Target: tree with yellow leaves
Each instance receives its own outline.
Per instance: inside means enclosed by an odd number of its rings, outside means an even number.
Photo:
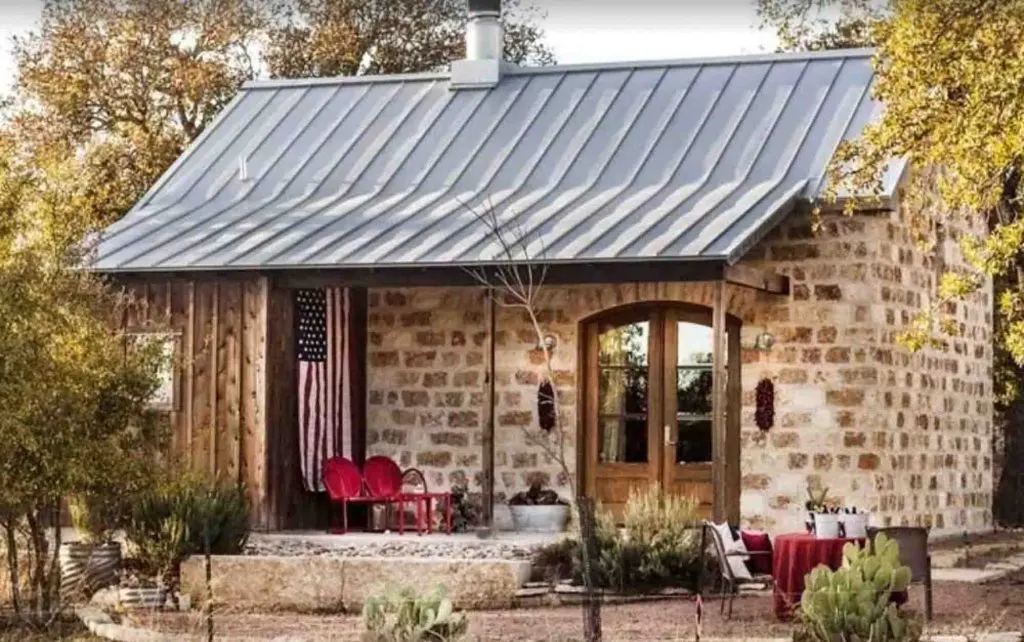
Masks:
[[[62,248],[34,233],[33,220],[59,202],[50,191],[38,189],[33,175],[20,172],[10,158],[11,146],[0,138],[0,247],[0,501],[0,534],[14,610],[22,623],[41,628],[60,615],[57,552],[60,542],[58,511],[61,500],[74,495],[102,496],[121,501],[146,484],[167,429],[147,404],[158,386],[157,373],[162,357],[155,345],[128,351],[125,336],[111,331],[110,317],[127,303],[94,274],[73,268],[81,263],[76,243]]]

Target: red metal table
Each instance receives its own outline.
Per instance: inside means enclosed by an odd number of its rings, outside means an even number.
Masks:
[[[818,565],[824,565],[834,570],[840,568],[843,560],[842,551],[844,545],[850,541],[862,546],[866,540],[839,538],[820,539],[806,533],[781,534],[775,538],[773,546],[773,595],[775,614],[780,619],[788,619],[792,614],[793,608],[798,605],[804,588],[804,577]]]

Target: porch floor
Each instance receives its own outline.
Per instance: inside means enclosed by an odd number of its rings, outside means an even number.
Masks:
[[[413,530],[401,535],[395,532],[351,532],[343,534],[331,534],[320,531],[286,531],[251,534],[245,553],[249,555],[328,555],[348,557],[431,557],[481,559],[529,559],[536,549],[561,540],[566,534],[498,532],[483,540],[475,533],[433,533],[419,535]]]

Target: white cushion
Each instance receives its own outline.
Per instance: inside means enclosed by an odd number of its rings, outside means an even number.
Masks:
[[[735,538],[730,527],[726,522],[722,524],[713,524],[723,542],[726,554],[736,552],[746,553],[747,550],[742,538]],[[727,555],[726,562],[729,566],[734,578],[741,581],[753,580],[751,573],[745,562],[750,556]]]

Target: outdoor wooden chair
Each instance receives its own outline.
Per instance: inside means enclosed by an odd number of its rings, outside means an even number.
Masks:
[[[720,612],[725,615],[726,609],[726,601],[728,601],[728,619],[732,618],[733,602],[741,587],[745,586],[758,585],[762,587],[770,587],[772,583],[772,578],[770,574],[752,573],[750,579],[737,577],[728,561],[738,558],[751,559],[761,557],[768,557],[772,556],[772,551],[731,551],[727,549],[721,535],[712,523],[704,521],[702,526],[701,543],[701,568],[698,578],[698,592],[703,598],[703,580],[706,570],[705,560],[708,553],[712,554],[712,559],[717,563],[723,583],[721,595],[721,605]]]
[[[877,533],[885,533],[887,537],[897,542],[899,546],[900,562],[911,569],[911,583],[923,583],[925,594],[925,615],[927,620],[931,622],[933,615],[933,602],[931,568],[931,560],[928,548],[928,529],[923,527],[913,527],[900,526],[882,528],[870,526],[867,530],[868,538],[872,543]]]

